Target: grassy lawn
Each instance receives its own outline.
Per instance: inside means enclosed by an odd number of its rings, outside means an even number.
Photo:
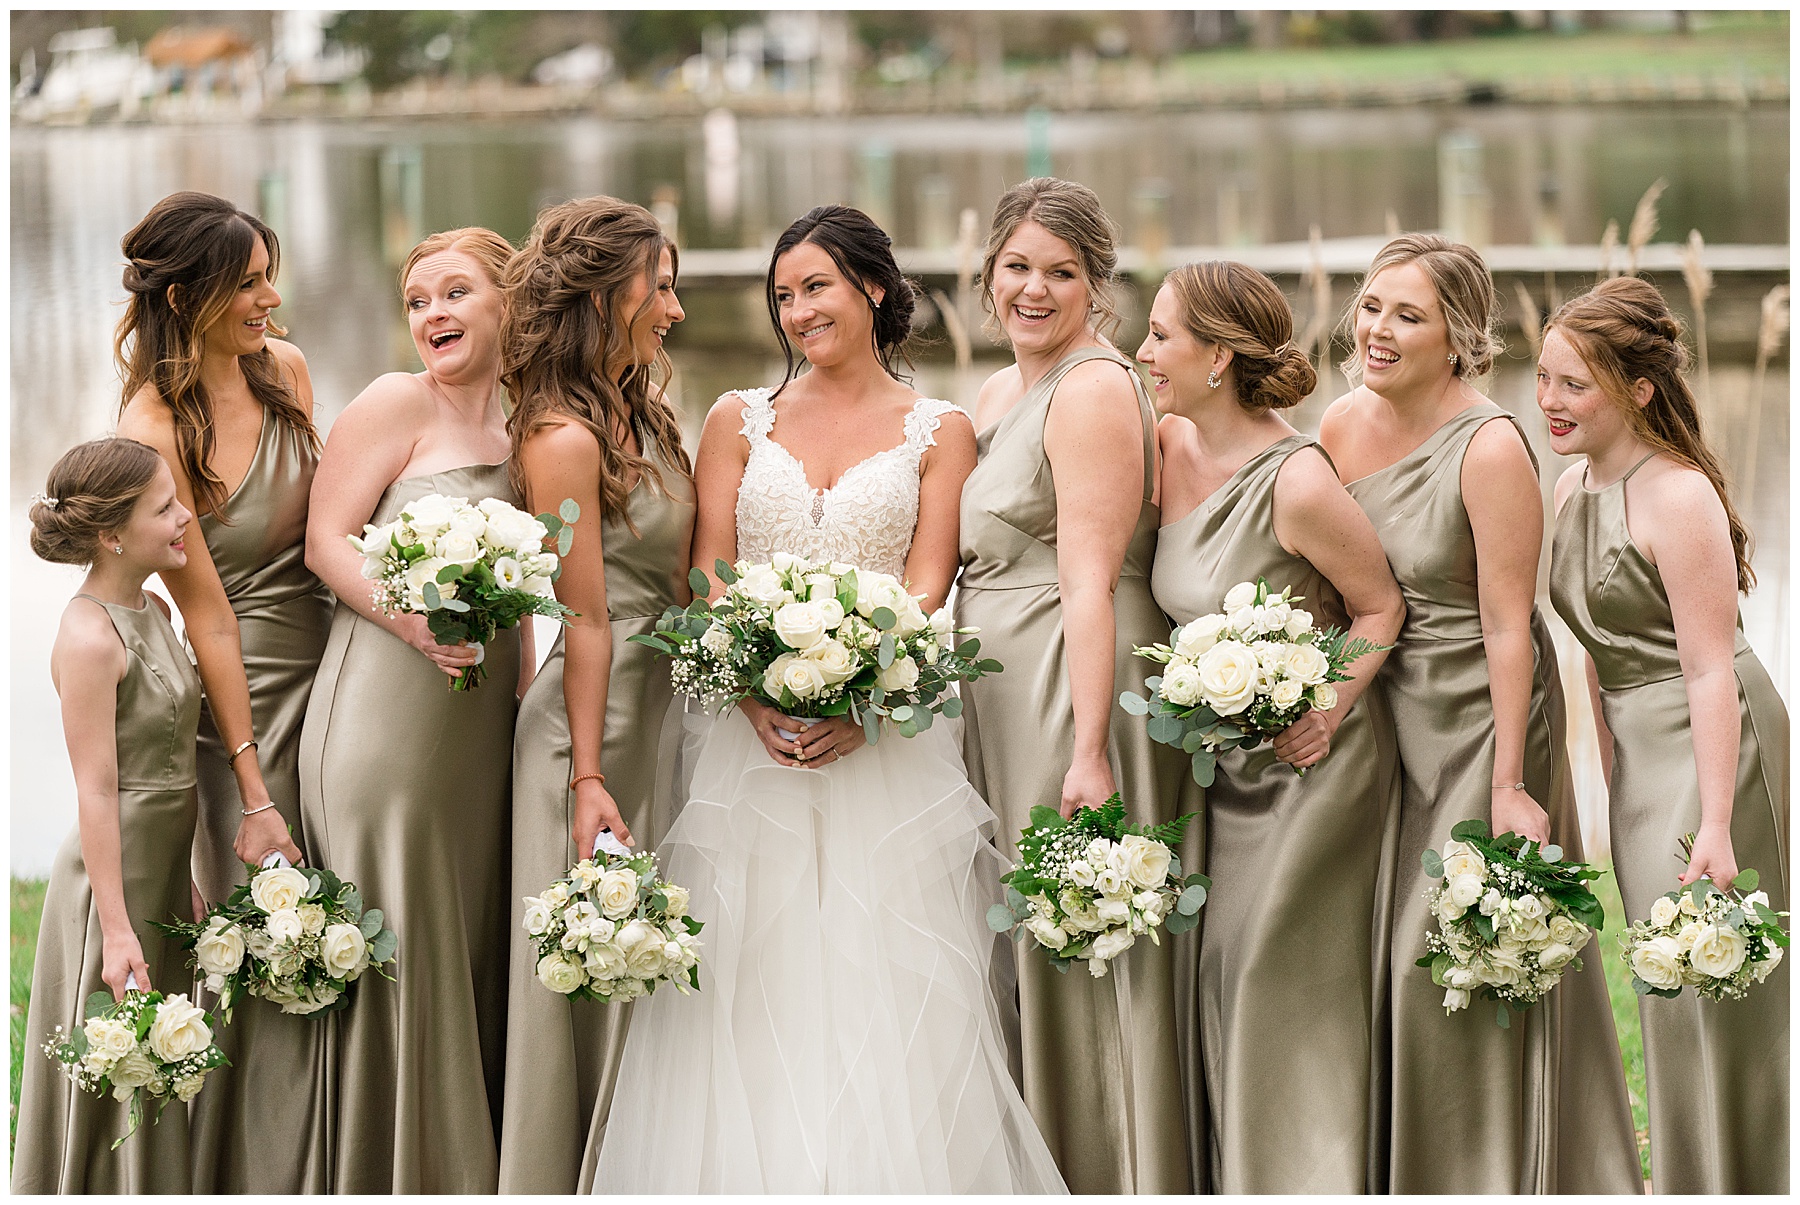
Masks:
[[[1619,935],[1624,927],[1624,911],[1610,873],[1595,888],[1607,912],[1608,926],[1589,948],[1589,956],[1602,958],[1622,1050],[1643,1172],[1647,1180],[1649,1171],[1643,1054],[1636,998],[1630,985],[1629,974],[1617,956]],[[16,1109],[24,1055],[24,1034],[32,968],[46,884],[44,880],[14,880],[11,886],[11,1046],[9,1136],[16,1125]]]

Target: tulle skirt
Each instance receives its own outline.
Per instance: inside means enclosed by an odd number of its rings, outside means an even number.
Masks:
[[[693,768],[687,803],[658,850],[665,877],[691,889],[690,912],[704,922],[700,992],[683,996],[667,985],[637,1004],[594,1182],[595,1193],[878,1192],[1062,1193],[1065,1185],[1015,1085],[1016,1037],[1012,953],[984,922],[1006,867],[990,841],[997,819],[967,782],[954,723],[941,723],[911,739],[894,734],[820,770],[775,765],[743,715],[733,710],[718,718],[692,717],[683,760]]]

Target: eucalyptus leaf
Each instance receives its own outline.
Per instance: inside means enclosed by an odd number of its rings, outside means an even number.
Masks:
[[[435,583],[431,581],[427,581],[422,584],[421,592],[426,608],[434,610],[442,607],[442,597]]]
[[[1496,1018],[1496,1022],[1499,1027],[1503,1029],[1510,1029],[1510,1012],[1506,1003],[1502,1001],[1498,1003]]]
[[[871,745],[877,744],[880,737],[880,720],[878,714],[871,708],[864,712],[863,724],[866,740]]]
[[[710,592],[711,582],[704,570],[695,567],[690,569],[688,579],[691,591],[696,596],[696,600],[704,599]]]
[[[1012,911],[1003,904],[994,904],[987,910],[987,923],[990,929],[995,932],[1006,932],[1013,928],[1016,923]]]
[[[1172,935],[1179,935],[1197,928],[1200,922],[1198,911],[1190,913],[1173,912],[1166,917],[1164,924],[1166,931]]]
[[[1195,781],[1200,787],[1209,787],[1213,784],[1216,771],[1217,755],[1210,751],[1202,751],[1192,755],[1192,774]]]
[[[572,524],[578,521],[581,513],[579,504],[572,498],[565,498],[559,506],[558,511],[559,516],[565,523]]]
[[[877,659],[879,666],[883,669],[890,667],[895,659],[896,651],[896,642],[893,633],[883,633],[878,648]],[[878,609],[877,614],[881,613]]]
[[[735,584],[740,579],[732,566],[721,558],[715,558],[715,573],[719,580],[728,586]]]
[[[963,703],[960,697],[953,697],[946,700],[941,709],[941,713],[944,717],[953,719],[959,717],[963,708]]]
[[[1755,891],[1758,887],[1760,880],[1759,872],[1753,868],[1744,868],[1736,877],[1730,885],[1734,889],[1743,892]]]
[[[885,607],[876,607],[870,616],[870,621],[876,628],[885,632],[897,626],[897,615],[892,609]]]
[[[1423,868],[1428,876],[1435,879],[1443,877],[1445,870],[1441,855],[1435,850],[1428,847],[1421,852],[1421,861]]]
[[[1136,716],[1143,716],[1147,714],[1149,709],[1149,702],[1137,694],[1128,691],[1120,693],[1119,702],[1120,707],[1129,714]]]
[[[1555,844],[1545,844],[1540,851],[1540,857],[1547,863],[1555,864],[1561,860],[1563,853],[1561,847]]]
[[[574,535],[572,528],[565,526],[558,534],[556,538],[556,549],[559,557],[566,557],[569,553],[572,546]]]

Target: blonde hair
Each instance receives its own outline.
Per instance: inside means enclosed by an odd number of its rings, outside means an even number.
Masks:
[[[1235,354],[1229,370],[1235,382],[1239,404],[1254,414],[1293,407],[1310,395],[1317,383],[1317,375],[1306,353],[1293,344],[1294,317],[1287,299],[1268,276],[1243,264],[1231,261],[1211,261],[1178,267],[1163,280],[1178,302],[1181,323],[1195,339],[1224,346]]]
[[[1487,374],[1504,346],[1495,324],[1497,298],[1492,276],[1477,250],[1434,234],[1403,234],[1389,241],[1376,255],[1339,326],[1339,334],[1352,342],[1352,352],[1338,365],[1352,383],[1361,381],[1362,366],[1354,350],[1356,314],[1370,282],[1385,269],[1415,262],[1430,280],[1445,319],[1450,345],[1457,358],[1452,374],[1468,380]]]
[[[1730,501],[1725,469],[1704,439],[1697,402],[1683,374],[1690,363],[1682,326],[1657,288],[1637,277],[1624,276],[1606,280],[1562,305],[1548,320],[1544,329],[1560,331],[1592,372],[1605,395],[1623,414],[1635,437],[1659,452],[1707,476],[1725,509],[1737,568],[1737,590],[1748,593],[1756,581],[1750,562],[1752,542],[1748,531]],[[1641,378],[1652,386],[1651,400],[1638,406],[1632,386]]]
[[[981,270],[982,303],[987,316],[982,327],[992,338],[1005,338],[991,298],[997,261],[1006,244],[1026,221],[1034,222],[1070,246],[1079,261],[1093,310],[1089,323],[1098,333],[1110,337],[1121,323],[1113,280],[1117,265],[1118,230],[1093,191],[1082,184],[1053,177],[1035,177],[1009,188],[996,204]]]

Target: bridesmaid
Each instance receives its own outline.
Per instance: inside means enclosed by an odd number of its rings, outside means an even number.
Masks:
[[[180,500],[173,474],[154,449],[130,439],[103,439],[80,445],[61,457],[30,511],[32,550],[49,562],[90,566],[79,593],[66,607],[50,661],[77,792],[78,824],[57,854],[45,897],[23,1047],[11,1188],[14,1193],[188,1193],[191,1189],[188,1116],[174,1103],[115,1152],[110,1145],[126,1131],[126,1104],[77,1090],[41,1052],[57,1026],[68,1032],[80,1023],[88,996],[102,990],[122,1000],[128,975],[144,990],[191,991],[181,951],[154,923],[190,919],[192,906],[188,861],[196,825],[195,738],[201,707],[201,684],[169,622],[168,606],[141,588],[148,575],[180,570],[187,558],[183,540],[193,513]]]
[[[354,399],[333,424],[314,484],[307,530],[307,561],[338,597],[336,612],[303,729],[300,770],[309,859],[357,885],[399,936],[397,982],[365,976],[351,1008],[333,1015],[324,1074],[332,1136],[330,1192],[495,1192],[505,1025],[510,766],[516,695],[530,684],[529,626],[502,633],[484,649],[489,680],[471,692],[451,692],[448,679],[476,661],[480,649],[437,644],[420,614],[389,615],[375,608],[347,534],[393,519],[405,505],[427,494],[520,501],[508,479],[508,445],[498,380],[503,275],[514,252],[501,236],[477,227],[434,234],[412,250],[401,271],[402,295],[423,372],[384,374]]]
[[[1680,325],[1655,287],[1634,277],[1610,279],[1559,308],[1548,324],[1538,365],[1538,404],[1548,420],[1553,451],[1584,457],[1558,481],[1550,592],[1556,607],[1588,652],[1588,678],[1609,781],[1613,856],[1628,916],[1641,919],[1677,879],[1678,840],[1697,832],[1692,860],[1677,881],[1686,885],[1704,874],[1724,886],[1745,866],[1755,866],[1773,909],[1788,907],[1788,715],[1774,684],[1741,632],[1735,594],[1752,586],[1748,534],[1730,503],[1723,469],[1701,435],[1697,406],[1682,373],[1688,363]],[[1743,1001],[1705,1003],[1690,991],[1675,999],[1640,996],[1651,1137],[1652,1183],[1660,1193],[1788,1193],[1788,972],[1781,967]]]
[[[187,622],[188,636],[209,686],[198,739],[200,819],[193,861],[195,879],[205,900],[220,902],[244,879],[243,866],[276,851],[297,863],[300,812],[297,758],[302,717],[330,622],[330,595],[303,562],[307,499],[318,454],[310,381],[300,350],[267,336],[280,298],[273,285],[280,249],[270,228],[220,197],[185,191],[160,201],[123,240],[129,301],[115,340],[126,385],[119,433],[154,446],[171,466],[184,504],[201,516],[185,567],[162,576]],[[318,1023],[258,1003],[236,1010],[219,1043],[235,1065],[216,1070],[193,1107],[194,1189],[199,1192],[323,1191],[322,1124],[309,1091],[273,1095],[255,1091],[253,1066],[311,1067]]]
[[[1369,688],[1387,653],[1373,651],[1353,663],[1334,710],[1309,712],[1267,745],[1226,754],[1206,795],[1207,871],[1214,881],[1200,938],[1198,977],[1201,1053],[1211,1125],[1210,1178],[1215,1193],[1359,1193],[1367,1190],[1372,923],[1384,822],[1398,800],[1398,759],[1391,716],[1379,689]],[[1261,578],[1301,596],[1317,627],[1338,626],[1381,647],[1394,642],[1406,610],[1373,526],[1339,482],[1315,440],[1296,431],[1276,411],[1301,403],[1317,383],[1306,354],[1292,344],[1294,316],[1274,282],[1242,264],[1216,261],[1176,268],[1156,295],[1139,360],[1147,365],[1165,417],[1160,424],[1162,513],[1181,515],[1160,528],[1152,580],[1155,599],[1176,624],[1221,611],[1227,588]]]
[[[1109,722],[1120,690],[1140,690],[1153,665],[1132,655],[1133,647],[1167,639],[1168,625],[1151,595],[1149,577],[1157,530],[1155,415],[1141,380],[1102,332],[1118,324],[1111,286],[1116,261],[1115,230],[1091,189],[1056,178],[1035,178],[1007,190],[998,203],[983,264],[983,297],[1017,361],[985,382],[977,401],[978,464],[962,490],[958,622],[982,628],[983,653],[1005,664],[1006,673],[964,686],[964,754],[972,782],[999,816],[1008,856],[1032,806],[1059,801],[1065,816],[1121,792],[1135,822],[1171,820],[1182,767],[1175,752],[1152,744],[1142,725]],[[1136,951],[1126,974],[1101,979],[1057,973],[1035,953],[1018,956],[1024,1096],[1073,1193],[1184,1193],[1193,1191],[1182,1072],[1172,1060],[1177,1022],[1169,945]]]
[[[668,379],[662,339],[684,315],[675,294],[676,252],[648,210],[604,196],[547,208],[508,273],[502,378],[511,397],[512,477],[533,513],[553,510],[567,497],[581,505],[581,519],[555,590],[579,614],[556,643],[521,704],[513,753],[512,917],[500,1190],[509,1193],[590,1192],[631,1007],[567,1000],[537,984],[535,950],[521,935],[524,896],[538,894],[590,851],[601,827],[628,843],[654,840],[673,818],[654,811],[664,722],[674,698],[667,663],[627,637],[650,632],[664,609],[690,601],[686,572],[695,514],[690,463],[682,447],[679,417],[655,378]]]
[[[1359,386],[1333,403],[1321,421],[1320,440],[1379,534],[1407,603],[1407,619],[1383,676],[1398,731],[1403,784],[1399,820],[1385,844],[1377,923],[1387,928],[1387,949],[1377,949],[1377,975],[1386,974],[1391,1058],[1375,1068],[1392,1082],[1377,1085],[1372,1182],[1393,1192],[1642,1192],[1628,1100],[1598,952],[1547,997],[1502,1030],[1485,1004],[1446,1016],[1440,991],[1416,962],[1431,924],[1420,853],[1444,845],[1454,824],[1473,817],[1583,856],[1565,746],[1563,699],[1549,633],[1533,602],[1544,520],[1534,457],[1513,418],[1469,384],[1489,371],[1499,346],[1491,331],[1495,303],[1492,280],[1477,252],[1434,235],[1404,235],[1376,255],[1350,312],[1355,351],[1342,367]]]

